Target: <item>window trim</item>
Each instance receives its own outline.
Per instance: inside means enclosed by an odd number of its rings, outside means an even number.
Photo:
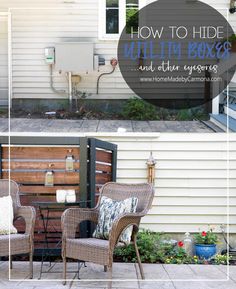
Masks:
[[[98,14],[99,20],[98,31],[100,40],[118,40],[123,29],[126,23],[126,1],[122,0],[118,0],[119,2],[119,33],[111,34],[107,34],[106,31],[106,0],[99,0],[99,16]],[[139,9],[143,8],[147,3],[147,0],[139,0]]]

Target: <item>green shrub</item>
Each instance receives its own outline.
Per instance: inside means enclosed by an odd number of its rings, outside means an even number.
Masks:
[[[162,236],[162,234],[158,233],[153,233],[149,231],[143,231],[138,234],[137,239],[137,243],[140,253],[140,255],[142,262],[146,262],[155,263],[157,260],[157,248],[159,243]],[[128,245],[130,246],[124,247],[116,248],[114,255],[119,260],[127,262],[135,262],[136,260],[136,256],[135,252],[134,247],[133,245]]]
[[[222,255],[220,254],[216,254],[213,258],[213,262],[211,263],[218,265],[226,265],[230,263],[230,260],[232,260],[232,256],[227,256],[227,254]]]
[[[156,107],[153,105],[141,99],[135,97],[128,100],[124,106],[122,114],[121,113],[122,118],[134,120],[169,120],[186,121],[190,121],[196,119],[201,120],[205,120],[209,119],[209,115],[206,112],[202,106],[190,109],[172,110],[160,107]]]
[[[160,108],[159,107],[158,112],[159,119],[164,120],[173,120],[173,113],[172,111],[165,108]]]
[[[185,121],[190,121],[196,119],[201,120],[205,120],[209,119],[209,115],[205,112],[203,108],[199,107],[195,107],[197,108],[189,109],[185,109],[179,110],[176,116],[176,120]]]
[[[197,108],[192,110],[193,112],[193,117],[194,119],[203,120],[207,120],[209,119],[209,115],[204,109],[200,109]]]
[[[124,106],[122,114],[122,117],[133,120],[159,120],[159,118],[156,107],[153,105],[141,99],[135,97],[128,100]]]
[[[141,261],[145,263],[169,263],[173,264],[190,263],[196,263],[193,257],[188,256],[183,248],[179,246],[174,246],[167,242],[162,242],[170,239],[169,236],[163,233],[159,233],[151,232],[146,230],[138,233],[137,239],[137,243],[140,253]],[[114,254],[115,260],[119,261],[130,262],[136,262],[136,256],[135,251],[133,245],[128,245],[130,246],[124,247],[116,248]]]
[[[192,120],[193,118],[193,114],[192,116],[191,110],[187,109],[184,109],[180,110],[177,114],[177,120],[184,121]]]
[[[163,261],[163,263],[170,264],[189,264],[196,263],[195,259],[192,257],[187,255],[184,249],[180,247],[176,247],[172,249]]]

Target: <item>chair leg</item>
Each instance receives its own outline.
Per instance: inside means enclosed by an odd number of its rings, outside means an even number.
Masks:
[[[142,280],[143,279],[145,279],[144,273],[141,261],[139,252],[138,247],[136,241],[136,236],[135,234],[134,241],[134,245],[137,258],[138,262],[138,264]]]
[[[10,269],[14,268],[13,267],[12,258],[11,254],[9,257]]]
[[[108,266],[105,267],[107,267],[108,275],[108,280],[109,278],[108,283],[108,289],[112,289],[112,265]]]
[[[32,251],[29,255],[29,261],[30,265],[29,263],[30,267],[30,274],[29,278],[32,279],[33,279],[33,254]]]
[[[67,266],[66,257],[64,257],[63,260],[63,278],[64,282],[63,280],[63,285],[66,285],[66,276]]]

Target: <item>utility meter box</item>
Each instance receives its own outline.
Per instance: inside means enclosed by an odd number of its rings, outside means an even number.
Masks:
[[[55,46],[55,52],[56,56],[55,67],[56,70],[66,72],[81,73],[85,73],[92,72],[94,69],[94,47],[93,43],[83,42],[60,42],[62,43],[57,43]]]
[[[45,50],[45,62],[48,64],[54,64],[55,62],[55,48],[53,47],[46,47]]]

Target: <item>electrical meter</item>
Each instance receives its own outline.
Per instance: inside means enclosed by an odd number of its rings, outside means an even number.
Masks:
[[[55,62],[55,47],[48,47],[46,48],[45,49],[45,62],[48,64],[54,64]]]

